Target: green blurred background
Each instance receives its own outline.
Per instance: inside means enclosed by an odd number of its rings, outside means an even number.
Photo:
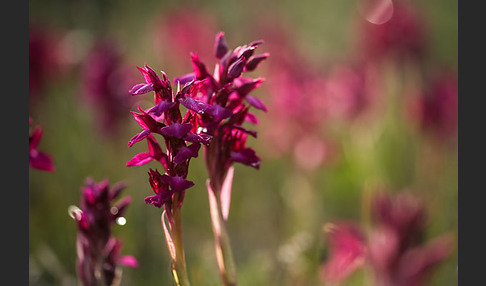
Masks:
[[[67,212],[69,205],[79,205],[81,187],[88,176],[99,182],[106,177],[113,184],[120,181],[128,183],[123,195],[133,197],[126,215],[127,225],[114,227],[114,234],[123,240],[123,254],[135,255],[140,264],[138,268],[123,268],[122,285],[173,285],[169,257],[160,223],[161,210],[144,203],[143,199],[152,194],[147,175],[148,167],[159,167],[155,164],[129,168],[124,165],[137,153],[146,151],[146,143],[139,143],[127,149],[127,141],[141,129],[128,111],[150,102],[150,96],[138,97],[127,109],[119,131],[107,137],[96,127],[96,111],[82,99],[82,64],[89,49],[99,35],[109,35],[118,42],[126,63],[133,68],[134,84],[143,81],[136,67],[146,63],[157,71],[163,70],[172,78],[191,71],[190,58],[176,56],[173,42],[164,32],[168,27],[164,20],[177,13],[201,12],[211,25],[201,35],[209,34],[208,47],[199,47],[203,60],[212,68],[214,60],[202,51],[213,48],[214,31],[224,31],[230,49],[264,37],[263,29],[275,23],[284,27],[293,47],[317,68],[326,69],[334,64],[348,60],[360,48],[355,42],[359,17],[356,0],[296,1],[152,1],[93,1],[29,0],[29,21],[56,31],[59,39],[71,52],[66,69],[47,79],[39,99],[29,105],[29,112],[34,124],[42,126],[44,133],[39,148],[53,157],[56,170],[50,173],[29,168],[29,285],[78,285],[75,267],[77,226]],[[236,164],[228,226],[234,250],[240,285],[320,285],[318,269],[328,250],[322,229],[324,224],[342,219],[366,223],[368,218],[367,203],[374,188],[384,188],[394,191],[408,189],[425,202],[428,214],[427,237],[434,237],[444,233],[452,233],[457,237],[458,217],[457,204],[458,200],[457,139],[448,140],[436,139],[426,133],[417,131],[402,111],[404,92],[416,73],[399,71],[392,65],[384,65],[379,74],[385,85],[381,98],[388,103],[377,118],[363,122],[339,122],[315,133],[325,132],[338,148],[332,161],[312,169],[299,168],[291,152],[275,154],[273,143],[263,135],[273,128],[272,114],[284,110],[273,110],[266,82],[253,93],[266,101],[269,112],[255,111],[261,122],[256,127],[260,138],[248,140],[248,145],[254,148],[262,159],[260,171]],[[187,191],[182,211],[183,232],[188,272],[193,285],[220,285],[205,186],[207,173],[201,156],[191,161],[188,179],[194,181],[195,186]],[[453,0],[408,1],[418,8],[426,20],[428,32],[428,52],[425,61],[428,69],[458,69],[458,2]],[[433,272],[429,285],[457,285],[457,248],[452,255]],[[272,55],[252,76],[270,77]],[[366,273],[358,272],[348,280],[346,285],[366,285]],[[258,50],[265,53],[273,43],[267,40]]]

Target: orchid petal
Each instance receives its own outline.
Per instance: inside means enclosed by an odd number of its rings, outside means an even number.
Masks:
[[[197,143],[194,143],[189,146],[184,146],[180,148],[177,152],[176,156],[174,158],[174,162],[175,164],[179,164],[190,158],[194,158],[198,157],[198,153],[201,145]]]
[[[207,146],[208,146],[212,138],[212,136],[211,135],[200,133],[202,134],[187,133],[186,136],[184,136],[183,140],[193,143],[201,143]]]
[[[195,80],[195,74],[193,73],[188,73],[188,74],[178,77],[174,78],[173,80],[175,84],[179,84],[183,86],[188,83],[194,80]]]
[[[150,153],[144,153],[146,152],[135,155],[130,161],[129,160],[126,164],[127,167],[136,166],[140,166],[148,163],[154,159]]]
[[[215,55],[217,59],[221,59],[228,51],[228,49],[224,36],[224,32],[219,32],[216,37],[215,47],[214,49]]]
[[[254,107],[258,109],[262,110],[266,112],[269,110],[267,108],[261,100],[253,96],[249,95],[244,99],[246,99],[248,103],[249,103]]]
[[[151,131],[147,129],[144,130],[133,137],[129,140],[128,145],[129,148],[135,144],[135,143],[140,141],[144,139],[151,134]]]
[[[118,262],[121,265],[127,266],[135,268],[139,267],[138,266],[138,262],[136,258],[134,256],[130,255],[126,255],[121,257],[120,258]]]
[[[232,80],[240,76],[243,71],[245,64],[245,58],[241,57],[243,58],[240,58],[230,65],[228,69],[228,78]]]
[[[246,148],[239,151],[235,151],[231,152],[230,157],[232,161],[242,163],[242,164],[250,166],[254,168],[259,169],[260,163],[260,159],[256,154],[254,150],[250,148]]]
[[[42,152],[35,150],[31,150],[29,153],[29,163],[30,167],[40,170],[51,172],[54,172],[55,170],[51,156],[43,152]]]
[[[170,109],[176,105],[176,102],[170,102],[163,100],[155,106],[147,110],[147,113],[152,114],[153,114],[156,116],[161,116],[162,113]]]
[[[131,88],[128,92],[133,95],[137,95],[144,94],[150,92],[154,90],[154,85],[152,84],[146,84],[140,83],[142,84],[137,84]]]
[[[256,69],[263,60],[267,59],[270,55],[269,53],[263,53],[265,54],[255,55],[249,58],[245,66],[245,71],[252,71]]]
[[[178,138],[182,139],[187,133],[191,131],[192,127],[192,124],[188,123],[181,124],[177,123],[173,123],[172,125],[164,127],[160,129],[160,133],[165,136],[177,137]]]
[[[162,175],[160,179],[164,183],[170,186],[173,193],[182,191],[194,186],[194,182],[190,181],[178,176],[174,176]]]

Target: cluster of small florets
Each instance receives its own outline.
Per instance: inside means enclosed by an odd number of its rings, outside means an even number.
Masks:
[[[112,202],[118,198],[125,185],[118,184],[110,188],[108,180],[97,183],[88,177],[82,191],[81,203],[79,208],[73,207],[70,211],[78,226],[77,247],[77,266],[78,276],[84,285],[116,285],[116,281],[120,279],[120,272],[119,265],[124,265],[134,267],[138,265],[136,260],[132,255],[121,256],[122,241],[112,236],[112,225],[122,218],[131,200],[130,197],[125,197],[116,204],[112,206]]]
[[[246,134],[256,137],[256,132],[248,130],[241,125],[246,121],[257,124],[257,117],[248,111],[250,106],[266,111],[264,104],[257,98],[248,94],[264,82],[262,78],[252,79],[241,75],[245,72],[254,70],[269,54],[253,55],[254,51],[262,41],[253,42],[248,45],[238,47],[232,51],[228,50],[222,32],[216,35],[215,54],[218,61],[214,75],[210,74],[206,66],[199,58],[197,54],[190,54],[194,72],[174,79],[178,89],[174,95],[170,81],[165,73],[160,77],[148,66],[139,68],[146,82],[135,85],[129,92],[133,95],[137,95],[154,92],[154,106],[145,110],[138,108],[140,113],[132,112],[135,118],[143,129],[128,142],[129,148],[136,142],[146,139],[149,147],[149,152],[140,153],[128,162],[126,166],[139,166],[154,160],[160,162],[166,173],[161,175],[157,170],[150,169],[149,176],[150,184],[156,195],[145,198],[146,203],[159,207],[171,201],[172,195],[178,192],[183,199],[185,190],[193,186],[193,182],[186,180],[190,158],[197,158],[201,143],[215,151],[206,157],[210,167],[210,177],[217,177],[221,183],[232,162],[239,162],[259,169],[260,160],[253,149],[246,147]],[[152,134],[161,134],[165,143],[165,153]],[[180,104],[187,109],[183,118],[180,109]]]
[[[209,72],[207,67],[199,58],[197,54],[191,54],[191,60],[193,68],[193,72],[182,77],[174,79],[178,82],[193,81],[195,86],[190,90],[189,95],[181,100],[181,104],[197,114],[197,122],[200,132],[212,136],[212,141],[206,152],[206,162],[212,186],[219,189],[229,168],[235,161],[258,169],[260,165],[260,159],[252,148],[246,147],[247,135],[257,137],[257,132],[244,128],[243,124],[247,122],[258,125],[258,117],[248,110],[252,107],[264,111],[268,110],[262,101],[250,93],[262,84],[265,78],[252,78],[244,75],[248,72],[254,71],[269,55],[268,53],[254,54],[257,48],[264,41],[254,41],[247,45],[239,46],[232,50],[228,49],[223,32],[217,33],[214,49],[214,54],[217,60],[213,75]]]

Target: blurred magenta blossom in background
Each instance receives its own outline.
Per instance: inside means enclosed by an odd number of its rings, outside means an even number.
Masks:
[[[29,139],[29,166],[33,168],[45,171],[53,172],[55,169],[51,155],[48,154],[39,150],[38,149],[43,132],[41,126],[37,126],[30,132]],[[29,126],[32,122],[32,120],[29,116]]]
[[[116,223],[123,224],[125,211],[131,201],[131,197],[123,197],[116,205],[112,203],[118,197],[125,186],[120,183],[110,188],[107,178],[99,183],[95,182],[90,178],[86,178],[85,187],[81,188],[82,192],[80,208],[72,207],[69,210],[70,214],[77,223],[78,228],[77,243],[77,270],[78,276],[83,285],[120,285],[121,277],[121,272],[120,265],[124,265],[132,267],[137,267],[138,263],[136,259],[130,255],[121,256],[122,240],[114,237],[112,234],[112,225]]]
[[[418,128],[422,131],[431,134],[439,139],[447,140],[449,138],[457,139],[458,125],[458,77],[457,72],[445,71],[442,74],[436,75],[428,81],[417,97],[411,104],[410,109],[411,116],[417,121]]]
[[[114,40],[107,38],[96,40],[92,47],[87,53],[85,61],[82,64],[82,94],[84,102],[90,106],[94,113],[95,128],[101,133],[108,136],[118,133],[121,126],[127,113],[135,102],[134,98],[127,96],[127,92],[135,79],[135,75],[132,71],[132,66],[128,64],[120,48],[120,44]]]
[[[371,267],[375,277],[375,285],[395,285],[399,286],[428,285],[426,280],[434,266],[445,259],[452,252],[452,237],[444,235],[424,243],[424,231],[426,226],[424,206],[408,192],[402,192],[393,197],[388,194],[380,193],[375,195],[371,204],[373,226],[367,235],[365,230],[361,230],[354,222],[343,222],[326,226],[332,253],[330,259],[321,267],[321,276],[324,281],[332,283],[337,283],[345,279],[360,266],[365,265]]]

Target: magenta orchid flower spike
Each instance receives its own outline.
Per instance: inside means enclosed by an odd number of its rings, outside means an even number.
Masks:
[[[341,223],[327,225],[325,229],[328,235],[328,242],[330,249],[330,253],[329,257],[320,274],[323,281],[325,281],[331,285],[337,284],[344,280],[356,270],[364,264],[364,258],[366,254],[365,241],[365,237],[358,225],[353,222],[345,221],[339,222]]]
[[[148,145],[148,152],[139,153],[126,163],[127,167],[136,166],[141,166],[153,161],[160,162],[162,173],[157,169],[149,168],[149,182],[154,194],[145,198],[145,203],[153,205],[158,208],[164,208],[161,219],[169,252],[171,256],[174,278],[178,285],[189,285],[183,248],[181,218],[181,209],[186,190],[195,185],[187,179],[190,159],[197,157],[202,144],[209,144],[211,136],[197,133],[198,128],[194,112],[189,109],[183,117],[180,110],[180,103],[194,86],[194,81],[185,82],[182,86],[179,82],[175,95],[173,91],[171,84],[165,73],[162,71],[162,78],[151,68],[147,64],[142,68],[138,67],[143,77],[145,82],[134,85],[129,91],[132,95],[142,95],[150,92],[154,92],[154,106],[144,110],[138,106],[138,112],[132,112],[133,117],[143,130],[131,138],[128,143],[129,148],[139,141],[146,140]],[[161,148],[155,136],[163,139],[165,148]]]
[[[41,126],[36,126],[32,131],[29,137],[29,166],[35,169],[51,172],[54,172],[55,170],[52,157],[48,154],[44,152],[38,150],[38,146],[42,137],[43,132]],[[32,120],[29,116],[29,126],[32,122]]]
[[[413,119],[417,124],[419,129],[425,133],[429,134],[442,141],[450,139],[457,139],[458,131],[458,76],[457,71],[453,71],[437,75],[431,80],[427,84],[424,89],[410,105],[410,113]]]
[[[225,285],[236,285],[236,272],[229,237],[226,228],[231,196],[231,186],[234,172],[232,164],[239,163],[258,169],[260,168],[260,159],[254,150],[246,145],[248,135],[257,138],[257,133],[242,126],[247,122],[254,124],[259,123],[256,115],[249,110],[253,108],[266,112],[267,108],[263,101],[250,94],[263,83],[264,78],[249,78],[246,73],[255,70],[258,65],[270,55],[268,54],[254,54],[257,48],[264,41],[255,41],[247,45],[240,46],[232,50],[228,48],[223,32],[219,32],[216,36],[214,47],[214,55],[217,60],[214,73],[210,73],[205,63],[202,62],[197,54],[192,53],[191,58],[193,69],[192,73],[173,79],[180,85],[193,83],[185,94],[179,98],[179,102],[193,114],[198,127],[198,134],[212,137],[210,143],[204,146],[205,160],[209,175],[207,184],[216,249],[216,254],[222,280]]]
[[[236,274],[228,236],[225,225],[228,216],[233,174],[232,164],[236,162],[259,169],[260,159],[252,148],[246,146],[247,136],[257,137],[256,132],[245,128],[242,124],[249,122],[254,124],[258,122],[256,116],[249,111],[250,107],[267,111],[263,101],[249,94],[265,80],[244,76],[245,72],[253,71],[269,54],[254,55],[254,51],[263,41],[256,41],[229,51],[223,33],[216,34],[214,54],[218,61],[214,74],[210,73],[206,66],[194,52],[190,54],[193,72],[173,79],[178,88],[174,94],[171,83],[163,71],[160,76],[153,69],[146,65],[138,68],[145,81],[135,85],[128,91],[133,95],[142,95],[150,92],[154,92],[154,106],[144,110],[138,107],[138,112],[132,112],[135,119],[142,128],[140,132],[131,138],[128,143],[128,148],[143,140],[147,140],[149,150],[136,155],[127,162],[127,166],[139,166],[155,161],[160,163],[164,172],[151,168],[148,173],[150,186],[155,194],[145,198],[145,202],[159,208],[163,207],[162,224],[165,233],[167,246],[172,259],[174,279],[178,285],[189,285],[185,262],[182,239],[180,210],[187,190],[195,184],[187,179],[189,163],[192,158],[197,158],[203,144],[209,176],[207,184],[217,251],[218,262],[224,285],[236,285]],[[158,144],[156,136],[164,138],[165,150]],[[181,105],[187,109],[183,117],[180,110]]]
[[[324,282],[334,284],[342,282],[357,269],[362,266],[370,267],[375,277],[375,285],[382,286],[392,285],[401,286],[419,286],[424,285],[434,266],[446,259],[452,250],[452,238],[448,235],[443,235],[424,243],[422,240],[425,229],[425,208],[411,193],[403,192],[393,196],[386,194],[377,194],[372,201],[372,218],[374,223],[370,231],[366,232],[352,222],[342,222],[330,225],[326,228],[331,249],[329,259],[321,266],[321,277]]]
[[[40,102],[47,93],[45,92],[53,80],[63,73],[66,67],[62,59],[63,51],[61,43],[62,32],[42,24],[38,22],[34,23],[31,21],[29,24],[29,33],[28,31],[29,42],[29,105],[34,106]]]
[[[120,285],[121,277],[121,270],[120,266],[138,267],[138,262],[133,256],[129,255],[121,256],[122,241],[112,235],[112,225],[122,220],[127,208],[131,201],[130,197],[124,197],[115,204],[112,202],[117,199],[125,186],[119,183],[111,188],[107,179],[99,183],[95,182],[90,178],[87,178],[82,193],[80,208],[72,206],[69,210],[72,217],[76,220],[78,228],[77,243],[77,270],[78,276],[83,285],[87,286],[102,285]]]

